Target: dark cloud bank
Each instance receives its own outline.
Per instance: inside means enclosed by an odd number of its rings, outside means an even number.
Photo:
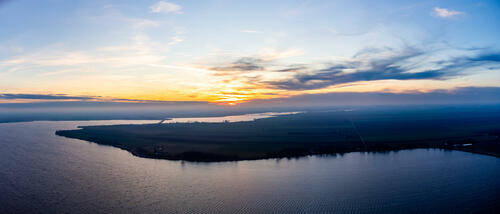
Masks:
[[[500,69],[500,52],[496,51],[490,51],[483,49],[471,49],[470,52],[475,52],[469,56],[460,56],[438,61],[433,61],[431,67],[438,67],[430,70],[423,62],[429,62],[433,57],[433,51],[425,51],[414,48],[409,47],[398,51],[389,48],[383,49],[368,48],[361,51],[354,55],[351,59],[326,63],[326,68],[317,70],[313,69],[306,65],[289,65],[281,69],[271,69],[273,63],[256,57],[244,57],[226,65],[209,68],[212,70],[219,71],[218,75],[232,75],[236,73],[241,73],[255,71],[280,72],[293,72],[292,77],[284,80],[274,81],[268,81],[257,78],[248,79],[248,83],[260,87],[287,90],[304,90],[319,89],[342,84],[347,84],[362,81],[391,80],[444,80],[467,75],[463,72],[470,68],[483,67],[487,69]],[[346,72],[347,69],[352,72]]]
[[[298,73],[291,79],[283,81],[269,81],[264,83],[271,88],[290,90],[299,90],[318,89],[336,85],[361,81],[388,80],[421,80],[426,79],[441,80],[464,75],[461,72],[469,68],[482,66],[497,65],[500,63],[500,53],[485,53],[479,54],[473,57],[460,57],[436,63],[444,65],[440,68],[415,72],[409,72],[408,68],[410,63],[408,61],[424,55],[424,52],[415,51],[411,51],[400,55],[379,59],[374,59],[364,63],[355,62],[343,62],[334,64],[325,69],[304,73]],[[351,73],[344,72],[345,69],[350,69],[356,71]]]

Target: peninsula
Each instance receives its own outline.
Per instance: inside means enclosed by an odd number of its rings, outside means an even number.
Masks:
[[[387,109],[343,111],[318,111],[260,119],[253,121],[225,123],[174,123],[131,125],[85,126],[75,130],[61,130],[56,132],[57,135],[118,147],[128,151],[137,156],[149,158],[194,161],[226,161],[305,156],[315,154],[330,154],[357,151],[385,151],[418,148],[439,148],[460,150],[498,156],[500,152],[500,110],[494,107],[484,107],[479,109],[469,108],[458,110],[451,108],[414,109],[410,110]]]

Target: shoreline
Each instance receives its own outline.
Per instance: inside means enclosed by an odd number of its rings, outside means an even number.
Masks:
[[[500,158],[500,153],[482,151],[476,150],[465,149],[461,147],[445,146],[446,145],[438,146],[426,146],[404,147],[397,148],[391,149],[372,149],[344,150],[336,152],[308,152],[304,151],[299,154],[271,154],[266,156],[253,158],[232,158],[228,156],[222,156],[211,158],[199,158],[187,157],[189,158],[177,157],[158,156],[147,154],[142,154],[136,150],[132,149],[122,146],[111,145],[77,138],[70,137],[58,134],[56,130],[56,135],[62,137],[72,139],[76,139],[91,143],[94,143],[101,146],[109,146],[123,150],[128,152],[134,156],[142,158],[152,159],[159,160],[182,161],[197,163],[209,163],[226,162],[249,161],[259,160],[276,159],[288,159],[301,158],[309,156],[336,155],[341,155],[349,153],[357,152],[364,153],[381,153],[396,152],[404,150],[425,149],[435,149],[451,151],[458,151],[489,156]],[[195,153],[203,153],[201,152],[192,152]]]

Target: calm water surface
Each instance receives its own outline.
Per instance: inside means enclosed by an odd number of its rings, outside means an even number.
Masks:
[[[73,129],[80,125],[123,123],[133,123],[126,121],[77,121],[73,122],[29,122],[0,124],[0,213],[24,212],[59,213],[251,213],[259,212],[294,213],[324,213],[328,212],[345,213],[425,213],[432,211],[451,213],[490,212],[499,211],[495,205],[500,201],[500,158],[455,151],[423,149],[384,153],[352,153],[334,156],[314,156],[297,159],[283,159],[214,163],[196,163],[138,158],[123,150],[74,139],[55,136],[54,131],[62,129]],[[147,123],[159,121],[140,121],[137,123]]]
[[[226,122],[235,122],[252,121],[257,119],[268,118],[283,115],[287,115],[300,113],[302,112],[267,112],[263,113],[247,114],[227,116],[215,117],[203,117],[181,118],[173,118],[162,121],[162,123],[182,123],[203,122],[209,123]]]

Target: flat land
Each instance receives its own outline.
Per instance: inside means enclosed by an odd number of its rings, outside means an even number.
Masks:
[[[62,130],[55,133],[60,136],[69,137],[121,148],[141,157],[176,160],[199,161],[226,161],[305,156],[304,155],[342,153],[356,151],[370,151],[377,152],[416,148],[434,148],[453,149],[498,156],[500,152],[500,106],[492,106],[472,107],[397,108],[380,108],[358,109],[350,111],[337,110],[329,111],[319,111],[261,119],[249,122],[221,123],[181,123],[132,125],[86,126],[76,130]]]

